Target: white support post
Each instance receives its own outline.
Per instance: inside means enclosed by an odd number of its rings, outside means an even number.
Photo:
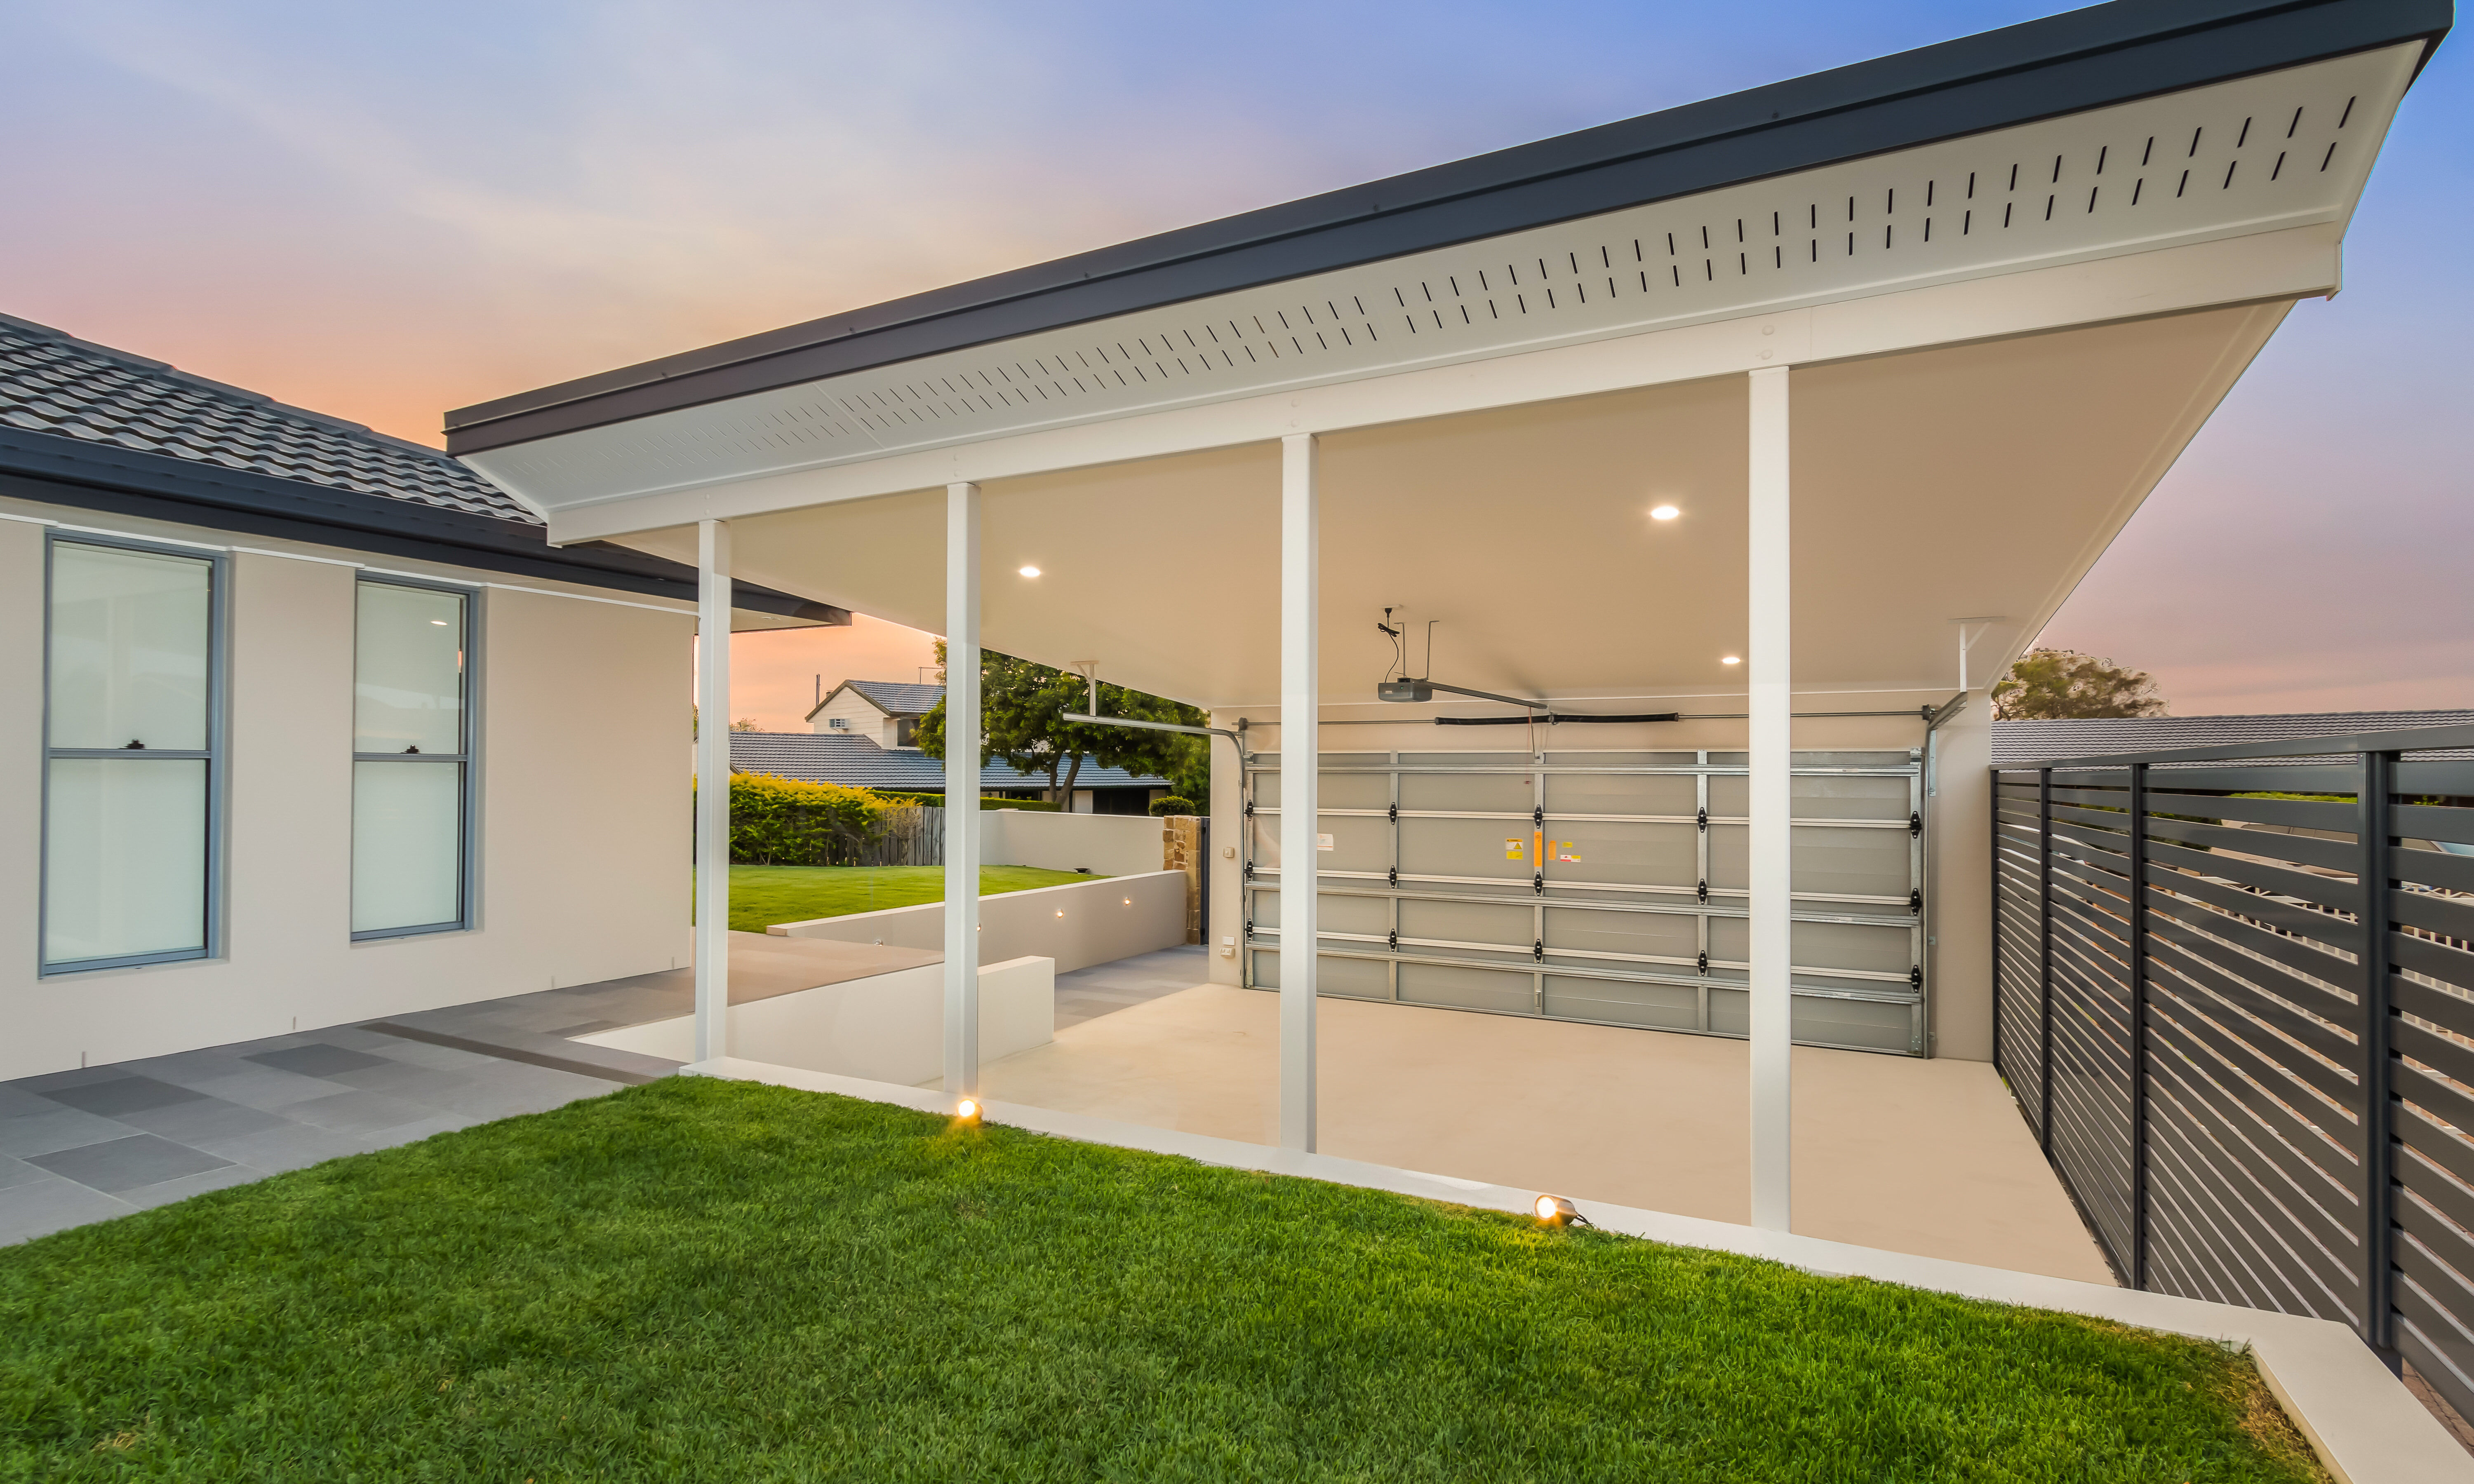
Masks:
[[[948,485],[946,548],[946,620],[943,1089],[952,1097],[978,1097],[980,1069],[979,955],[981,826],[979,811],[982,766],[980,612],[981,490],[975,483]]]
[[[1749,807],[1751,1224],[1758,1229],[1791,1231],[1791,783],[1789,371],[1784,368],[1765,368],[1749,373],[1748,634],[1750,748]]]
[[[703,520],[698,523],[698,612],[695,831],[697,870],[695,897],[693,1052],[698,1063],[728,1055],[729,851],[731,555],[729,526],[724,520]]]
[[[1319,706],[1319,517],[1316,483],[1316,440],[1311,434],[1283,437],[1282,462],[1280,611],[1279,977],[1280,1040],[1279,1130],[1282,1148],[1312,1153],[1317,1145],[1316,993]]]

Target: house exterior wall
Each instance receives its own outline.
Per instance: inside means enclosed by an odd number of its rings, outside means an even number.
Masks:
[[[1989,891],[1989,712],[1978,689],[1959,714],[1938,730],[1928,806],[1928,946],[1930,961],[1927,1054],[1971,1061],[1991,1061],[1992,970]],[[1212,856],[1206,873],[1212,896],[1210,959],[1212,983],[1240,984],[1241,957],[1224,953],[1233,939],[1242,955],[1245,916],[1243,882],[1244,801],[1239,770],[1231,760],[1212,773]],[[1912,708],[1948,702],[1953,691],[1798,694],[1795,709],[1909,710],[1908,716],[1798,719],[1792,743],[1798,751],[1923,748],[1927,731]],[[1638,726],[1596,726],[1541,730],[1540,746],[1556,751],[1743,751],[1748,744],[1743,721],[1700,721]],[[1517,734],[1470,742],[1471,733],[1419,720],[1394,725],[1325,727],[1322,751],[1517,751]],[[1249,721],[1249,745],[1260,755],[1277,753],[1277,706],[1216,710],[1210,725],[1234,730],[1241,715]],[[1621,709],[1739,708],[1738,697],[1625,701]],[[1326,706],[1324,721],[1380,721],[1374,706]],[[1616,709],[1575,704],[1574,709]]]
[[[691,802],[680,747],[689,728],[691,614],[546,590],[481,587],[475,916],[472,929],[352,943],[350,939],[354,554],[300,546],[292,556],[235,550],[228,567],[229,730],[221,947],[212,959],[39,976],[36,964],[41,852],[44,527],[25,520],[0,518],[0,683],[22,704],[0,708],[0,1073],[3,1080],[672,968],[690,961],[688,874]],[[132,520],[110,524],[125,535],[227,545],[229,535]],[[479,583],[485,575],[421,563],[430,578]]]
[[[843,688],[838,695],[829,697],[823,708],[810,718],[813,732],[867,736],[883,747],[898,746],[897,722],[855,689]],[[837,719],[844,725],[838,728],[832,725]]]

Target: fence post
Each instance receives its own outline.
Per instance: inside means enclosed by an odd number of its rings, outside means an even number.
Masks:
[[[2360,1124],[2363,1211],[2363,1338],[2394,1369],[2398,1363],[2393,1322],[2394,1258],[2393,1212],[2392,996],[2389,899],[2396,754],[2366,752],[2359,754],[2358,821],[2360,912],[2362,1103]]]
[[[2038,867],[2040,1032],[2039,1046],[2040,1114],[2038,1124],[2041,1146],[2050,1161],[2052,1148],[2051,1131],[2053,1057],[2052,1052],[2052,902],[2051,880],[2052,840],[2052,770],[2049,767],[2040,770],[2039,794],[2039,856]]]
[[[2147,763],[2130,764],[2127,804],[2129,816],[2127,960],[2130,997],[2132,1229],[2131,1235],[2131,1288],[2145,1290],[2148,1285],[2149,1187],[2147,1151],[2147,1104],[2148,996],[2147,985],[2146,908],[2147,836],[2146,809]]]

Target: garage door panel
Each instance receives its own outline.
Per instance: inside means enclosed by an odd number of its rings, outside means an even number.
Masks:
[[[1548,774],[1545,789],[1545,807],[1550,815],[1658,815],[1691,818],[1699,807],[1697,778],[1689,776],[1655,775],[1594,775]]]
[[[1389,774],[1327,773],[1320,775],[1317,806],[1325,809],[1387,809],[1392,800]]]
[[[1914,962],[1913,934],[1907,927],[1811,922],[1791,923],[1791,956],[1794,964],[1906,974]]]
[[[1493,903],[1453,902],[1403,899],[1399,903],[1399,930],[1403,940],[1490,944],[1526,951],[1534,942],[1534,918],[1531,908]]]
[[[1792,818],[1904,821],[1913,808],[1910,781],[1906,776],[1796,776],[1792,780]]]
[[[1912,874],[1910,838],[1904,830],[1848,828],[1818,826],[1796,826],[1792,831],[1790,879],[1792,892],[1836,895],[1859,895],[1904,899],[1911,889]]]
[[[1903,1052],[1911,1051],[1915,1021],[1914,1007],[1909,1004],[1799,996],[1791,1004],[1790,1029],[1792,1037],[1799,1041]]]
[[[1384,898],[1332,895],[1321,894],[1318,904],[1318,933],[1362,933],[1381,937],[1389,933],[1389,904]],[[1274,929],[1280,925],[1280,905],[1276,889],[1254,891],[1251,920],[1258,929]]]
[[[1398,822],[1401,874],[1408,875],[1468,877],[1526,882],[1532,874],[1532,832],[1525,821],[1405,818]]]
[[[1278,808],[1281,801],[1280,773],[1271,770],[1259,770],[1252,773],[1252,802],[1259,808]]]
[[[1697,919],[1688,916],[1549,907],[1545,912],[1543,941],[1548,952],[1566,951],[1615,953],[1692,961],[1699,951]]]
[[[1637,983],[1548,975],[1544,982],[1545,1012],[1551,1016],[1663,1029],[1697,1030],[1699,991],[1689,986]]]
[[[1401,776],[1399,807],[1405,811],[1503,812],[1528,816],[1536,805],[1535,787],[1529,777],[1519,774],[1430,774],[1405,773]]]
[[[1529,973],[1415,963],[1398,964],[1399,997],[1402,1002],[1454,1008],[1527,1014],[1534,1007],[1535,992]]]
[[[1318,956],[1316,977],[1318,994],[1337,994],[1360,998],[1388,999],[1390,995],[1390,966],[1383,961],[1323,954]]]
[[[1387,819],[1361,815],[1322,815],[1318,818],[1319,834],[1328,837],[1329,849],[1318,849],[1318,870],[1385,874],[1392,865],[1392,825]]]
[[[1690,890],[1699,878],[1697,827],[1688,824],[1550,821],[1545,829],[1548,883],[1562,882],[1664,886]]]

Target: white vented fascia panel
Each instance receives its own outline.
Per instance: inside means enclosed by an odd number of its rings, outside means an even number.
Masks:
[[[2316,225],[2348,219],[2421,48],[2413,43],[1060,329],[468,455],[465,461],[545,515],[626,498],[1175,409]]]

